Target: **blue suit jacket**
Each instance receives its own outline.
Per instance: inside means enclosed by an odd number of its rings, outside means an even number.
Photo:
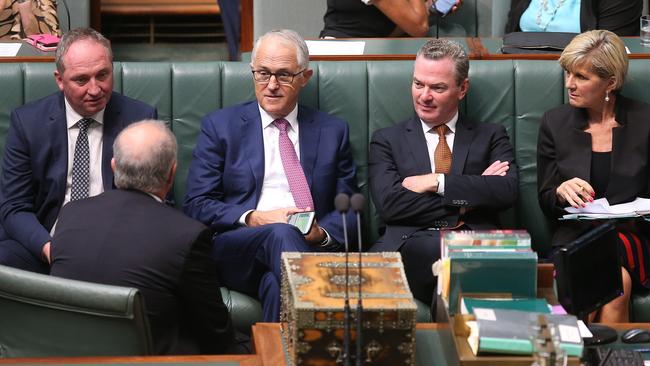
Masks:
[[[15,109],[11,115],[11,123],[7,137],[0,180],[0,240],[13,239],[23,245],[39,259],[43,245],[51,239],[49,232],[56,220],[64,199],[66,186],[68,159],[67,128],[64,97],[62,91]],[[156,110],[148,105],[113,92],[105,111],[104,120],[102,162],[102,177],[105,191],[113,188],[113,175],[110,165],[110,161],[113,155],[112,147],[115,137],[127,124],[147,118],[157,118]]]
[[[238,221],[243,213],[256,208],[261,192],[264,175],[264,153],[261,120],[257,102],[253,101],[212,112],[203,119],[201,132],[195,150],[187,181],[187,193],[184,204],[184,212],[219,232],[223,232],[240,227]],[[345,122],[327,114],[300,105],[298,110],[300,153],[301,164],[311,191],[318,223],[339,243],[343,243],[343,228],[340,214],[334,209],[334,197],[342,192],[349,194],[357,191],[355,167],[349,145],[349,129]],[[356,221],[352,215],[348,215],[348,228],[350,236],[354,236]]]

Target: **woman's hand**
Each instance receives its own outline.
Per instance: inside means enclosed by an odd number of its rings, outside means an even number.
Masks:
[[[560,203],[567,203],[575,208],[584,207],[587,202],[592,202],[595,196],[595,192],[589,183],[582,179],[575,177],[562,183],[556,190],[556,195]]]

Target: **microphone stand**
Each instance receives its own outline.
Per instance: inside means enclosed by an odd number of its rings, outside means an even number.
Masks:
[[[362,243],[361,220],[361,212],[363,208],[364,198],[362,194],[356,193],[351,198],[352,209],[356,212],[358,243],[358,276],[359,280],[358,287],[358,300],[356,312],[356,327],[357,331],[356,346],[356,357],[355,366],[362,366],[362,350],[363,346],[362,327],[362,316],[363,312],[362,297]]]
[[[350,366],[350,323],[351,311],[349,301],[349,243],[347,229],[346,214],[349,210],[350,199],[348,195],[344,193],[339,193],[335,198],[335,205],[337,209],[341,213],[343,228],[345,251],[345,282],[344,305],[344,337],[343,366]]]

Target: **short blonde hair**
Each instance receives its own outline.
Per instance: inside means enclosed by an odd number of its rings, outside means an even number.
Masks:
[[[592,30],[577,35],[564,50],[561,55],[559,61],[562,67],[568,71],[574,71],[578,66],[588,65],[591,72],[603,79],[607,79],[613,76],[616,80],[613,90],[618,90],[622,88],[627,74],[629,61],[624,43],[617,35],[612,32],[605,30]]]

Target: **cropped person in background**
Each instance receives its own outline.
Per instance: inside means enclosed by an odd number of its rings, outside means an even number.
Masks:
[[[340,213],[335,210],[334,199],[338,193],[356,193],[356,169],[349,144],[349,128],[346,122],[328,114],[298,104],[299,94],[314,73],[309,67],[309,56],[306,42],[293,30],[274,30],[257,39],[252,52],[251,74],[257,100],[217,110],[204,117],[187,179],[187,192],[183,207],[186,214],[214,229],[214,255],[221,280],[226,287],[259,297],[262,302],[265,321],[278,322],[280,313],[281,254],[286,251],[319,252],[340,250],[344,242],[344,230]],[[306,235],[287,223],[290,214],[314,210],[316,219]],[[354,240],[355,216],[349,213],[346,230]]]
[[[56,0],[0,0],[0,39],[22,39],[34,34],[45,34],[60,35],[59,23],[57,13]]]
[[[122,129],[134,121],[157,118],[156,108],[113,91],[113,56],[109,40],[91,28],[79,28],[68,32],[63,36],[56,52],[54,78],[60,91],[17,108],[11,114],[0,175],[0,264],[41,273],[49,273],[50,243],[61,207],[69,202],[95,195],[113,188],[113,173],[110,166],[113,140]]]
[[[521,31],[582,33],[589,30],[600,29],[609,30],[620,36],[638,36],[640,31],[640,24],[639,19],[642,13],[643,5],[643,0],[511,0],[511,6],[506,27],[506,33]]]
[[[327,0],[327,9],[324,19],[324,28],[320,34],[321,38],[372,37],[382,37],[399,36],[404,34],[414,37],[426,37],[429,30],[428,18],[432,0],[423,1],[419,0]],[[463,0],[458,0],[454,9],[461,4]]]
[[[218,5],[219,3],[221,17],[227,42],[229,58],[230,61],[234,61],[239,60],[239,49],[241,33],[240,1],[241,0],[218,0]]]
[[[649,197],[650,161],[650,124],[648,120],[650,105],[624,97],[620,92],[625,80],[628,69],[628,59],[624,43],[612,31],[594,30],[576,36],[564,50],[559,61],[565,71],[565,85],[568,91],[569,103],[548,111],[543,116],[539,131],[537,152],[538,196],[540,206],[548,217],[556,219],[565,213],[563,208],[568,206],[579,207],[604,196],[612,205],[631,201],[638,197]],[[603,323],[623,323],[629,320],[628,308],[631,291],[634,286],[650,288],[649,271],[650,253],[647,240],[650,224],[644,221],[619,222],[617,236],[622,256],[624,294],[603,306],[594,320]],[[555,250],[564,243],[568,243],[593,227],[589,221],[558,221],[552,241]]]
[[[117,188],[88,199],[71,202],[62,209],[56,233],[52,241],[52,275],[90,282],[139,288],[144,298],[156,354],[204,354],[225,353],[234,342],[234,336],[229,312],[222,299],[215,266],[211,256],[212,243],[210,230],[199,222],[188,217],[163,202],[173,183],[176,170],[177,141],[162,121],[146,120],[127,126],[117,137],[113,146],[114,156],[111,162]]]
[[[514,152],[504,126],[476,121],[459,114],[459,104],[469,90],[469,60],[462,46],[456,42],[445,39],[432,39],[423,45],[417,53],[413,74],[411,91],[415,113],[413,117],[396,125],[374,131],[369,148],[369,184],[372,197],[384,227],[380,228],[381,237],[370,250],[375,252],[388,251],[399,251],[402,256],[407,280],[415,298],[432,305],[435,283],[431,265],[440,258],[440,230],[465,230],[496,229],[500,227],[498,211],[509,208],[516,200],[518,189],[518,172],[514,160]]]

